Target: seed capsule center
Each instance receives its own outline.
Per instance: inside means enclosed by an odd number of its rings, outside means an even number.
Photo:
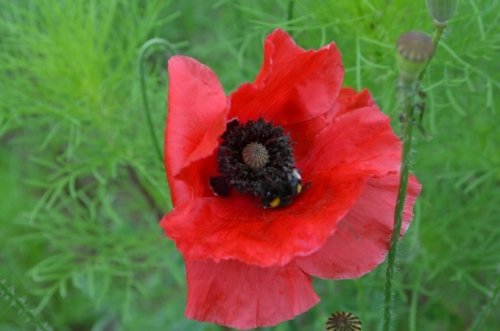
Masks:
[[[262,168],[268,163],[269,159],[269,153],[265,146],[260,143],[255,142],[251,142],[244,147],[242,151],[242,158],[245,163],[251,168],[255,170]]]
[[[209,185],[215,195],[223,197],[229,196],[232,189],[244,194],[248,194],[260,198],[263,208],[275,208],[290,205],[298,194],[303,191],[300,173],[295,164],[291,139],[282,126],[277,126],[260,118],[256,120],[250,120],[242,124],[236,118],[226,123],[226,129],[220,138],[220,142],[217,152],[217,169],[220,175],[209,178]]]

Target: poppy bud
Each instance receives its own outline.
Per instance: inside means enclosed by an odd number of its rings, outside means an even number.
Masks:
[[[448,20],[453,16],[458,4],[458,0],[426,0],[426,5],[429,12],[436,24],[442,26],[446,26]]]
[[[409,31],[400,36],[397,42],[397,59],[400,75],[400,79],[405,82],[411,82],[416,80],[423,69],[434,53],[435,46],[431,37],[423,32],[415,31]]]

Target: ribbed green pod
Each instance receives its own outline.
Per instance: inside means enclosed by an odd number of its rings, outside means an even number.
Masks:
[[[428,61],[432,56],[434,52],[435,46],[431,37],[423,32],[417,31],[409,31],[400,36],[397,42],[397,59],[400,78],[405,81],[412,81],[416,80]]]
[[[457,8],[458,0],[426,0],[426,5],[429,12],[432,17],[436,23],[441,24],[446,24],[449,19],[453,16]]]

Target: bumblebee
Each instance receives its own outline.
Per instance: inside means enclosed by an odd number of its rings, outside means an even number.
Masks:
[[[294,169],[291,173],[286,173],[286,179],[278,181],[267,178],[261,182],[259,189],[255,191],[253,195],[259,197],[263,208],[272,208],[283,207],[291,204],[294,198],[304,190],[301,176],[298,170]],[[231,191],[231,185],[230,180],[223,176],[218,176],[216,177],[211,177],[209,183],[212,190],[215,195],[223,197],[229,196]]]
[[[272,181],[267,181],[261,197],[261,201],[263,208],[273,208],[285,206],[289,205],[293,200],[293,198],[299,194],[302,190],[302,180],[300,174],[297,169],[294,169],[293,172],[286,175],[287,180],[278,184]]]

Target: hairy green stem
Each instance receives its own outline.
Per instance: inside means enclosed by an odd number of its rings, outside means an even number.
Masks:
[[[434,52],[427,62],[426,65],[419,75],[418,80],[419,84],[421,82],[426,72],[428,65],[432,60],[435,54],[438,45],[441,39],[443,34],[446,27],[446,25],[436,25],[436,29],[432,39],[435,48]]]
[[[444,24],[438,24],[440,25],[436,25],[436,29],[433,38],[433,42],[435,46],[437,46],[442,37],[444,31],[446,27],[446,25]]]
[[[403,146],[399,186],[394,218],[394,228],[392,233],[390,249],[388,255],[388,260],[386,274],[383,325],[383,331],[389,331],[391,327],[392,316],[393,312],[393,283],[398,245],[402,225],[404,208],[406,198],[411,159],[411,153],[414,121],[414,111],[415,103],[422,79],[425,74],[427,67],[434,55],[433,54],[422,71],[415,82],[409,86],[402,86],[399,92],[402,99],[402,114],[404,115],[403,126]],[[446,25],[437,25],[433,38],[433,42],[436,48],[440,41]]]
[[[393,288],[392,290],[395,266],[395,260],[397,255],[398,243],[402,226],[403,214],[406,197],[411,159],[411,154],[413,127],[412,119],[413,117],[413,105],[411,96],[405,95],[403,98],[404,113],[406,118],[403,122],[403,142],[402,161],[400,171],[400,180],[394,217],[394,227],[391,239],[391,248],[388,254],[388,264],[386,272],[385,294],[384,313],[384,318],[383,331],[389,331],[392,318],[393,296]]]
[[[154,130],[154,126],[150,111],[146,88],[145,65],[145,60],[147,53],[149,49],[155,46],[161,46],[171,51],[175,48],[167,41],[163,39],[157,38],[153,38],[144,43],[140,50],[139,54],[138,63],[138,68],[140,83],[140,87],[143,104],[143,109],[145,113],[148,126],[155,150],[159,160],[163,163],[163,154],[157,137]]]

